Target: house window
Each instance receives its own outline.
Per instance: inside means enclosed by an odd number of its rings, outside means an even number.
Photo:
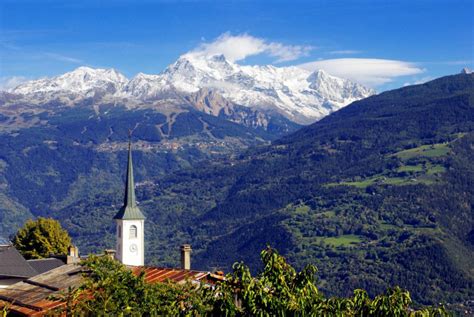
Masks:
[[[137,238],[137,227],[135,225],[131,225],[133,226],[130,226],[130,238]]]

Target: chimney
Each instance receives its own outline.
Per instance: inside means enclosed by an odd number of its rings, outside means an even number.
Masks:
[[[79,255],[78,248],[74,245],[70,245],[68,248],[68,255],[72,257],[79,257]]]
[[[191,252],[192,250],[191,245],[187,244],[185,244],[180,247],[181,252],[181,268],[185,270],[190,270],[191,268]]]
[[[78,248],[74,245],[70,245],[67,250],[67,254],[56,254],[50,253],[49,257],[52,258],[60,259],[62,261],[66,264],[76,263],[80,261]]]
[[[68,247],[68,253],[66,257],[66,264],[76,263],[79,262],[79,251],[77,247],[73,245],[72,245]]]
[[[115,258],[116,250],[112,249],[107,249],[104,251],[105,255],[106,256],[107,256],[111,258],[113,261]]]

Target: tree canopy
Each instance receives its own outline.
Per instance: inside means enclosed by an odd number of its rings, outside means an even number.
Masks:
[[[13,244],[26,259],[34,259],[47,257],[52,254],[67,255],[68,248],[71,244],[71,239],[67,231],[63,229],[58,221],[51,218],[46,218],[40,217],[36,220],[28,220],[23,227],[19,229],[13,239]]]
[[[147,284],[142,273],[137,276],[130,270],[118,262],[106,256],[92,256],[83,262],[85,281],[79,288],[69,290],[53,298],[65,301],[67,305],[61,309],[67,316],[123,315],[142,315],[153,316],[162,315],[185,316],[342,316],[446,316],[450,314],[443,308],[425,307],[417,309],[413,307],[409,292],[396,287],[371,299],[365,290],[358,289],[353,292],[353,296],[347,298],[327,297],[317,290],[315,275],[316,267],[311,264],[298,273],[275,249],[267,248],[260,253],[264,269],[254,277],[245,263],[235,263],[233,273],[226,276],[225,280],[216,284],[203,282],[199,286],[189,281],[184,285],[169,283]]]

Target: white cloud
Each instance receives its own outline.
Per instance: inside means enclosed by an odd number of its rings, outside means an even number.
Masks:
[[[396,60],[357,58],[341,58],[339,59],[334,59],[320,60],[299,65],[299,67],[312,71],[322,69],[333,75],[340,77],[347,78],[366,85],[374,87],[390,82],[395,78],[399,77],[419,74],[425,71],[414,63]]]
[[[49,58],[59,61],[67,62],[71,63],[80,64],[84,63],[82,60],[75,58],[54,53],[43,53],[43,55]]]
[[[29,80],[31,80],[27,78],[22,76],[14,76],[10,77],[0,77],[0,91],[8,91]]]
[[[212,42],[207,43],[203,43],[198,47],[187,54],[198,56],[210,56],[222,54],[229,60],[234,62],[245,59],[246,57],[263,54],[276,58],[275,63],[295,60],[303,56],[307,56],[313,47],[309,46],[293,45],[286,45],[276,42],[269,42],[263,39],[246,34],[236,35],[235,36],[225,32]]]
[[[358,54],[362,53],[362,51],[356,50],[336,50],[334,51],[330,51],[329,54],[334,55],[345,55]]]

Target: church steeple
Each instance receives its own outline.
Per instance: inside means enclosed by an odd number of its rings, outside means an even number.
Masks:
[[[128,161],[126,181],[125,188],[124,203],[122,207],[113,219],[132,220],[138,220],[145,219],[144,215],[140,211],[136,203],[134,178],[131,146],[131,133],[129,136],[128,157]]]
[[[123,205],[115,216],[114,218],[116,222],[116,252],[116,258],[124,264],[126,265],[139,266],[143,266],[144,262],[144,222],[145,218],[137,205],[135,194],[131,142],[131,132],[129,135],[127,173],[126,179],[124,201]]]

